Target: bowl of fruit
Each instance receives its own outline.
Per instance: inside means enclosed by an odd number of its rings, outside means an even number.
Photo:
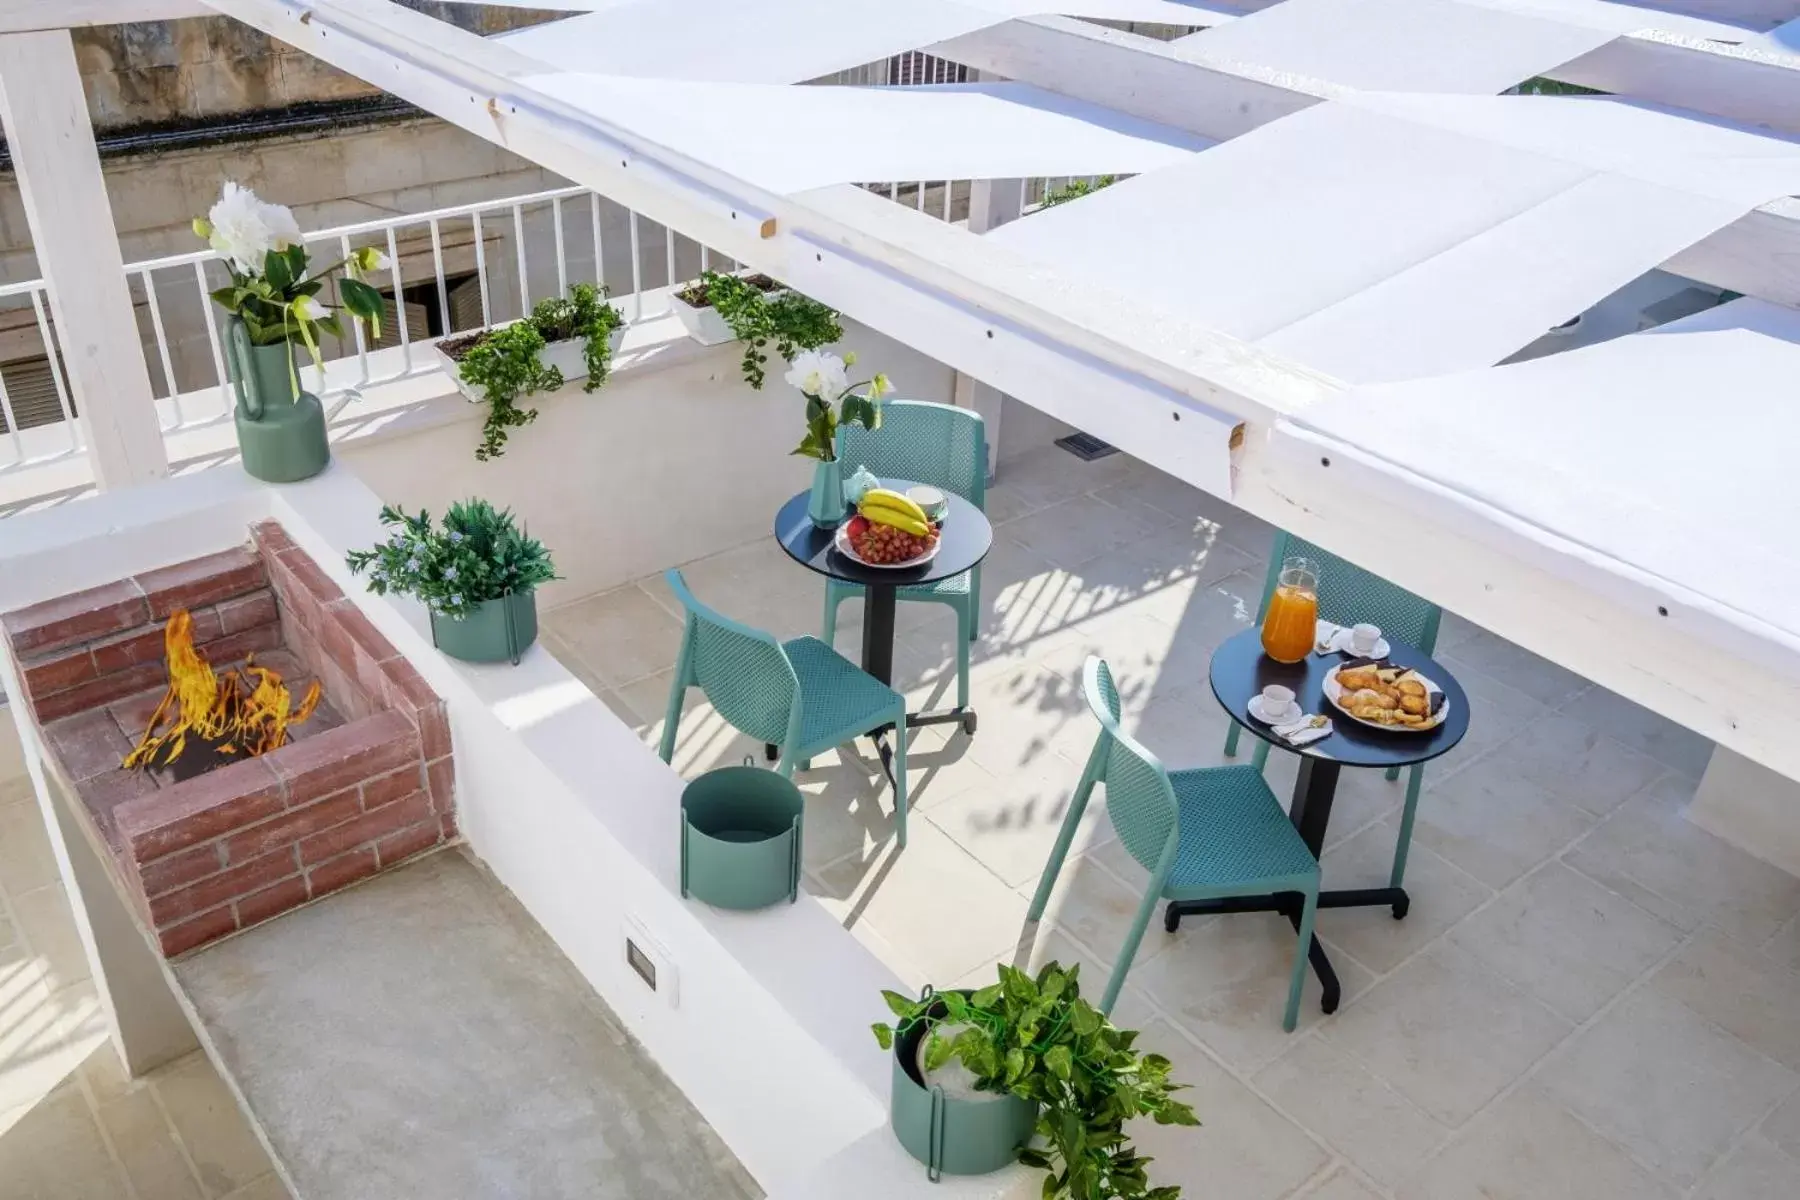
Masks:
[[[866,493],[858,505],[856,515],[838,527],[835,542],[838,551],[861,565],[886,568],[907,568],[922,565],[935,557],[941,541],[938,526],[927,518],[919,505],[904,495],[889,489],[875,488]]]

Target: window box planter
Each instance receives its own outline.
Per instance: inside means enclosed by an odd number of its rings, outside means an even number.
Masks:
[[[797,899],[800,878],[804,800],[796,785],[780,774],[749,765],[712,770],[689,783],[682,794],[681,894],[727,910],[754,910]]]
[[[482,602],[467,615],[459,617],[431,612],[431,625],[434,643],[441,652],[459,660],[476,663],[510,662],[516,665],[525,649],[536,641],[538,629],[534,591],[525,591]]]
[[[705,281],[694,281],[671,293],[670,301],[672,310],[691,338],[702,346],[716,346],[737,340],[737,336],[707,298]],[[770,297],[786,290],[765,274],[743,274],[740,276]]]
[[[459,365],[461,354],[474,345],[489,331],[484,330],[443,339],[433,345],[433,349],[446,373],[469,403],[478,404],[486,402],[481,389],[463,381]],[[539,355],[540,363],[558,369],[564,381],[563,387],[586,378],[585,339],[573,338],[547,343]],[[615,359],[626,332],[620,328],[612,331],[607,340]]]
[[[1032,1140],[1039,1111],[1037,1103],[1000,1093],[953,1094],[940,1083],[927,1083],[920,1061],[929,1023],[921,1020],[898,1032],[892,1049],[891,1123],[898,1140],[911,1155],[924,1164],[934,1181],[940,1174],[973,1175],[996,1171],[1017,1162],[1019,1149]],[[941,1005],[930,1011],[937,1017],[944,1015]]]

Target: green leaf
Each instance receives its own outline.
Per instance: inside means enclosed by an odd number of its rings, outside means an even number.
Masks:
[[[1026,1070],[1026,1055],[1023,1047],[1015,1046],[1007,1051],[1005,1057],[1005,1081],[1009,1086],[1020,1078]]]
[[[379,320],[385,313],[385,300],[381,292],[368,284],[345,277],[338,284],[344,307],[356,315],[368,319]]]
[[[263,277],[276,293],[284,294],[296,281],[296,277],[290,268],[288,258],[284,252],[272,250],[265,255]]]
[[[924,1060],[924,1068],[928,1071],[935,1071],[951,1058],[953,1045],[952,1040],[942,1037],[935,1029],[928,1038]]]
[[[878,1043],[883,1050],[891,1050],[894,1038],[894,1031],[892,1027],[882,1023],[875,1023],[870,1027]]]
[[[893,1014],[904,1019],[910,1019],[920,1007],[920,1002],[910,997],[891,990],[885,990],[881,993],[884,1001]]]
[[[972,1003],[977,1007],[985,1009],[991,1008],[1000,1001],[1004,993],[1002,985],[994,984],[975,992],[971,998]]]
[[[1101,1028],[1102,1020],[1098,1012],[1084,1001],[1078,1001],[1071,1006],[1070,1015],[1070,1024],[1077,1035],[1084,1038],[1093,1036]]]
[[[1028,1147],[1019,1149],[1018,1160],[1023,1166],[1047,1170],[1052,1166],[1049,1157],[1040,1151]]]
[[[1067,1045],[1057,1045],[1051,1047],[1043,1056],[1044,1065],[1059,1078],[1067,1080],[1073,1077],[1073,1053]]]

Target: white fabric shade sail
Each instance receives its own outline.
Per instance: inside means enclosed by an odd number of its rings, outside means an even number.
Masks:
[[[768,190],[789,194],[838,183],[1148,172],[1186,160],[1211,143],[1207,139],[1025,85],[1007,83],[898,88],[812,87],[671,81],[559,74],[527,80],[540,91],[611,120],[627,116],[633,130],[672,150],[709,163]]]

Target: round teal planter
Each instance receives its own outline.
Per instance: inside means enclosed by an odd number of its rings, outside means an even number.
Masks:
[[[925,1166],[933,1181],[941,1174],[978,1175],[1002,1169],[1016,1161],[1019,1149],[1032,1140],[1040,1107],[1035,1102],[1001,1094],[972,1099],[946,1096],[940,1087],[926,1087],[917,1066],[918,1047],[929,1030],[923,1020],[897,1035],[893,1049],[891,1104],[891,1124],[901,1145]],[[937,1016],[944,1015],[941,1006],[931,1011]]]
[[[802,855],[803,797],[793,782],[776,772],[752,766],[713,769],[688,784],[682,795],[681,894],[724,909],[751,910],[797,899]]]
[[[313,477],[323,471],[331,459],[325,414],[320,400],[308,392],[296,390],[291,347],[286,344],[253,346],[243,320],[233,317],[228,324],[225,350],[229,374],[237,397],[234,416],[242,462],[247,473],[265,482],[288,483]]]
[[[454,617],[434,612],[430,616],[434,643],[439,650],[452,657],[468,662],[485,663],[508,661],[516,665],[522,654],[537,638],[537,617],[534,591],[514,593],[481,603],[468,616]]]

